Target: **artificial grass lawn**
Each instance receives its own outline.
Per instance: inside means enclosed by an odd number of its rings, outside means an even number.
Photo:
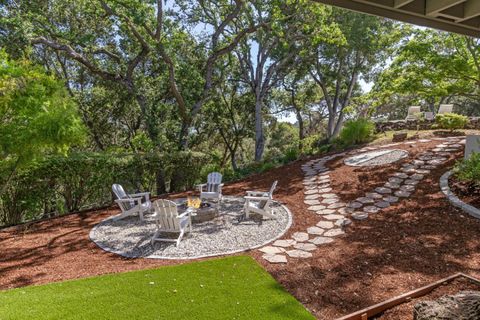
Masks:
[[[13,319],[197,319],[314,319],[312,315],[296,300],[290,295],[263,269],[249,256],[238,256],[162,268],[101,276],[92,278],[0,291],[0,320]]]

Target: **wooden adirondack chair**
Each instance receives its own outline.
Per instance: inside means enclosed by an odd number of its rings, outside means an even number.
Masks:
[[[271,206],[273,199],[273,193],[277,185],[278,181],[275,181],[268,192],[251,191],[247,191],[247,196],[245,196],[245,203],[244,207],[246,218],[248,218],[250,213],[256,213],[269,218],[276,218]]]
[[[126,217],[138,214],[141,220],[143,221],[145,212],[150,212],[151,208],[150,193],[146,192],[145,193],[129,194],[126,193],[121,185],[117,184],[112,184],[112,190],[117,198],[115,201],[119,206],[122,212],[115,220],[122,219]],[[142,203],[142,198],[144,200]]]
[[[200,193],[200,199],[205,200],[203,199],[217,200],[219,203],[222,199],[222,186],[223,188],[222,179],[222,175],[217,172],[210,172],[207,177],[207,183],[198,185]]]
[[[410,106],[408,109],[408,113],[406,118],[407,122],[409,120],[417,120],[418,118],[421,114],[421,107],[419,106]]]
[[[194,211],[190,208],[179,216],[176,203],[172,201],[163,199],[160,199],[155,201],[153,205],[155,212],[153,216],[157,227],[157,229],[151,240],[152,246],[156,240],[157,241],[175,242],[177,247],[186,231],[191,232],[192,228],[191,216]],[[160,233],[179,233],[178,239],[166,238],[161,238]]]

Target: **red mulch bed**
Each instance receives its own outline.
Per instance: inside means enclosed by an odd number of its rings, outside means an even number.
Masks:
[[[449,179],[449,186],[451,190],[460,200],[477,208],[480,208],[480,186],[479,186],[472,182],[458,180],[453,174]]]
[[[271,265],[261,258],[261,253],[257,250],[247,253],[254,257],[291,293],[319,319],[332,319],[385,300],[458,272],[480,277],[480,222],[449,205],[440,191],[438,181],[440,177],[454,161],[453,157],[446,166],[433,172],[424,179],[413,196],[362,222],[354,222],[347,230],[345,235],[337,238],[334,243],[320,247],[310,259],[290,259],[288,265]],[[119,213],[115,208],[81,215],[72,215],[34,224],[26,230],[19,228],[0,231],[0,290],[9,288],[102,274],[154,267],[185,262],[142,259],[128,259],[102,251],[88,239],[88,233],[93,226],[107,216]],[[250,189],[268,189],[274,180],[279,179],[279,188],[275,194],[276,198],[287,205],[294,215],[293,225],[286,236],[315,224],[319,220],[303,203],[303,175],[300,167],[301,161],[225,186],[225,194],[241,194]],[[332,175],[333,188],[347,200],[369,191],[386,180],[386,174],[393,172],[399,163],[370,170],[346,167],[338,162]],[[413,156],[430,145],[420,143],[418,147],[408,148]]]
[[[433,301],[447,295],[452,295],[456,294],[461,291],[480,291],[480,285],[462,277],[463,278],[458,278],[439,287],[432,291],[426,295],[413,299],[410,301],[399,305],[387,310],[381,315],[375,317],[372,319],[379,320],[413,320],[413,312],[415,304],[424,301]]]

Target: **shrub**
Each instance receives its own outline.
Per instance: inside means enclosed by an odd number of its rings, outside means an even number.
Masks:
[[[439,128],[443,129],[447,129],[453,132],[453,131],[458,129],[462,129],[467,125],[468,121],[468,117],[462,115],[451,113],[448,113],[444,114],[438,114],[435,119],[437,124]]]
[[[360,119],[347,121],[344,126],[338,138],[337,142],[344,147],[355,145],[363,143],[370,141],[373,136],[374,130],[375,128],[374,123],[367,119],[362,118]]]
[[[477,185],[480,185],[480,153],[472,153],[468,159],[464,159],[458,162],[455,166],[453,170],[454,175],[460,180],[463,181],[471,182]]]

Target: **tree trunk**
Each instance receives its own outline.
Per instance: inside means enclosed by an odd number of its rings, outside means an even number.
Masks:
[[[263,156],[264,148],[264,140],[263,125],[262,102],[260,97],[257,97],[255,107],[255,161],[261,161]]]
[[[296,109],[296,116],[298,124],[299,143],[298,146],[300,154],[303,150],[304,130],[304,124],[303,119],[301,115],[300,110]]]

